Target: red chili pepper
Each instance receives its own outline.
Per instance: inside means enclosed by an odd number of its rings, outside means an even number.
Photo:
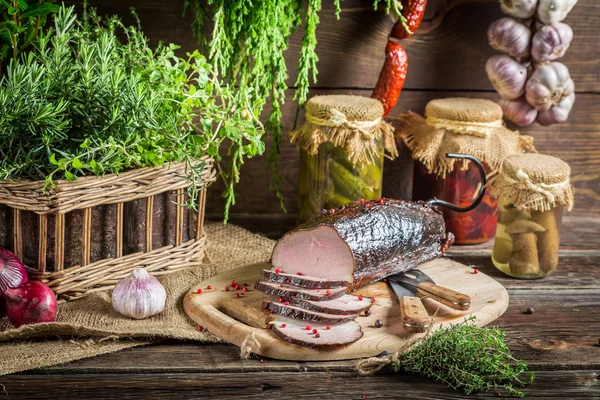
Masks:
[[[402,2],[403,8],[402,13],[406,20],[406,24],[410,31],[408,33],[401,21],[399,19],[391,30],[390,37],[400,40],[407,38],[413,35],[418,28],[424,16],[427,3],[427,0],[403,0]]]
[[[399,43],[389,39],[386,48],[386,58],[377,83],[371,97],[377,99],[382,103],[384,110],[384,117],[386,117],[396,105],[404,84],[407,72],[408,64],[408,58],[405,49]]]

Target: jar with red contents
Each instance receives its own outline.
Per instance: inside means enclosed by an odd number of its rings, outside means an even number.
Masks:
[[[426,107],[425,118],[412,113],[402,117],[401,123],[396,125],[399,137],[411,151],[415,161],[413,195],[413,200],[427,200],[433,198],[444,200],[462,207],[470,205],[478,193],[480,182],[479,174],[476,166],[470,162],[446,158],[446,153],[459,153],[470,154],[481,160],[487,174],[491,175],[501,167],[503,159],[510,155],[533,149],[530,138],[508,129],[504,125],[502,119],[502,111],[499,105],[491,101],[481,99],[451,98],[431,101]],[[498,199],[488,192],[476,208],[467,212],[458,212],[442,208],[446,224],[446,229],[455,235],[457,244],[475,244],[487,242],[494,237],[497,223]]]

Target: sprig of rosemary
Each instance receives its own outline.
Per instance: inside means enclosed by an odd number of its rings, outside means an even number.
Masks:
[[[515,359],[505,342],[505,334],[500,328],[489,328],[477,327],[474,323],[475,317],[471,317],[459,324],[444,326],[430,334],[426,339],[401,356],[401,365],[391,365],[395,372],[404,371],[423,375],[441,382],[456,390],[462,390],[467,394],[479,391],[497,390],[501,388],[512,395],[523,397],[525,392],[517,388],[533,383],[535,377],[533,372],[527,371],[527,364],[523,361]]]
[[[317,67],[318,57],[316,53],[317,41],[316,33],[323,0],[257,0],[250,2],[243,0],[207,0],[212,13],[214,26],[209,44],[209,56],[223,78],[231,84],[238,86],[240,93],[254,100],[264,100],[269,97],[271,105],[265,128],[273,137],[272,145],[266,169],[271,171],[271,187],[275,189],[283,208],[283,197],[280,192],[282,182],[278,169],[281,138],[281,107],[284,103],[288,77],[284,54],[288,47],[289,38],[300,26],[304,25],[304,33],[302,41],[295,85],[297,89],[294,98],[300,108],[307,100],[311,81],[316,84],[318,72]],[[200,43],[204,45],[207,41],[204,35],[204,22],[211,14],[200,0],[184,0],[184,13],[193,8],[195,15],[192,28]],[[404,19],[401,14],[402,4],[400,0],[374,0],[373,5],[376,10],[380,4],[384,4],[387,13],[393,13],[399,18]],[[336,15],[339,19],[341,11],[341,0],[334,0]]]
[[[172,162],[186,162],[192,184],[203,171],[202,157],[208,155],[220,160],[220,147],[227,142],[232,157],[227,182],[225,220],[230,205],[234,204],[234,186],[239,180],[239,171],[244,159],[264,152],[263,129],[258,117],[264,103],[262,98],[250,95],[252,90],[237,90],[221,84],[214,69],[198,51],[190,52],[185,59],[175,55],[176,45],[160,45],[155,49],[148,48],[147,40],[139,28],[124,26],[116,16],[102,20],[94,11],[86,12],[86,21],[79,21],[73,9],[62,6],[54,20],[54,27],[45,33],[40,33],[34,50],[12,61],[0,83],[0,179],[45,179],[47,188],[51,187],[56,179],[73,180],[82,175],[99,175]],[[200,189],[195,183],[190,188],[190,205],[195,205],[194,199]]]

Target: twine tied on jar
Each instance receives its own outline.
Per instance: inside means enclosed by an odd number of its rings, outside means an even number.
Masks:
[[[551,156],[540,154],[518,154],[507,158],[502,167],[501,173],[490,182],[490,188],[494,195],[505,198],[507,202],[514,205],[517,209],[525,210],[548,211],[560,205],[566,206],[568,211],[572,209],[574,200],[573,191],[570,181],[570,167],[566,162]]]
[[[377,141],[382,140],[385,150],[390,158],[396,158],[398,154],[393,133],[393,127],[383,120],[383,106],[378,100],[360,96],[342,95],[328,95],[326,96],[316,96],[310,99],[306,104],[305,122],[303,126],[290,134],[292,143],[303,149],[310,155],[315,155],[323,143],[329,142],[345,150],[349,160],[353,165],[369,163],[373,163],[381,154],[378,150]]]

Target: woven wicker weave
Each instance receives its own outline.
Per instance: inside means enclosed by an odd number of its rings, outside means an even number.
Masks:
[[[173,163],[161,166],[136,169],[118,175],[112,174],[101,177],[85,177],[72,181],[58,181],[52,190],[44,191],[45,182],[9,181],[0,182],[0,203],[10,207],[13,213],[13,252],[23,260],[23,231],[22,212],[32,212],[37,214],[38,224],[37,268],[28,268],[31,277],[47,283],[55,292],[60,300],[72,300],[83,296],[88,293],[110,289],[121,279],[129,274],[134,268],[143,267],[153,275],[162,275],[198,265],[204,256],[205,240],[203,228],[206,193],[205,187],[214,180],[213,158],[205,157],[199,164],[204,172],[196,178],[195,184],[202,189],[198,199],[198,214],[187,212],[189,221],[185,221],[187,210],[181,206],[175,207],[175,227],[173,244],[154,249],[152,245],[154,196],[171,191],[177,204],[184,203],[189,182],[186,163]],[[115,231],[115,257],[103,259],[92,262],[90,256],[92,229],[92,208],[110,204],[116,204],[116,218],[111,223]],[[141,225],[145,232],[145,251],[124,255],[124,203],[145,198],[145,221]],[[65,241],[65,216],[72,212],[80,212],[82,220],[81,261],[79,265],[64,267],[65,247],[74,245]],[[49,235],[48,222],[50,218],[54,221],[54,247],[52,272],[46,269]],[[184,241],[184,225],[189,227],[191,240]]]

